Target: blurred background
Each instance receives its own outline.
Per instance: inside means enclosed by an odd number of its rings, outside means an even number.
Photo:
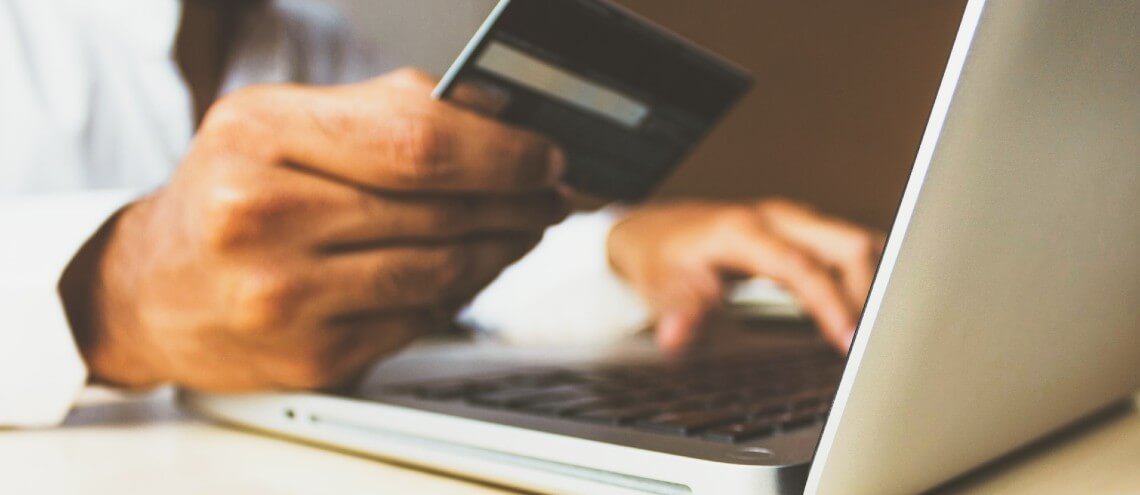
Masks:
[[[757,81],[751,94],[667,182],[660,194],[733,199],[777,195],[807,201],[828,212],[841,215],[884,230],[891,226],[966,0],[806,0],[618,0],[622,4],[750,69]],[[326,0],[347,12],[358,35],[380,45],[382,53],[396,64],[417,66],[442,75],[496,2],[492,0]]]

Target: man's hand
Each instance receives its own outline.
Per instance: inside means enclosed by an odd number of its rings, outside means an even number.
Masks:
[[[454,311],[536,244],[544,228],[564,218],[567,208],[556,190],[565,162],[557,146],[541,136],[495,122],[478,114],[430,100],[431,79],[407,69],[361,85],[327,88],[284,86],[254,88],[236,93],[215,105],[208,114],[190,152],[167,187],[127,208],[107,230],[101,249],[77,285],[84,288],[70,305],[83,353],[95,378],[118,386],[141,387],[169,382],[205,391],[244,391],[268,388],[327,388],[348,382],[376,358],[395,351],[411,339],[448,322]]]
[[[820,326],[825,338],[843,353],[847,351],[882,249],[883,235],[820,214],[804,206],[785,201],[771,200],[753,204],[686,202],[652,205],[636,210],[612,230],[608,247],[612,266],[635,287],[660,314],[657,337],[664,348],[677,351],[691,341],[703,317],[722,303],[726,280],[764,276],[772,278],[794,293]]]

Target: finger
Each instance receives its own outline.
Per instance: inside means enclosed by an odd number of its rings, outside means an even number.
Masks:
[[[418,338],[441,330],[446,327],[448,320],[443,312],[431,310],[421,310],[412,312],[361,316],[338,320],[331,323],[325,331],[344,335],[349,345],[341,357],[338,366],[341,370],[340,374],[346,378],[337,385],[346,385],[365,372],[378,360],[396,353]]]
[[[839,282],[831,276],[828,270],[800,249],[768,233],[760,231],[746,232],[742,231],[722,244],[720,262],[724,268],[741,272],[751,276],[769,276],[795,294],[809,313],[813,315],[825,338],[838,349],[845,352],[849,344],[849,337],[855,325],[855,318],[845,297]]]
[[[409,240],[452,239],[487,233],[514,233],[535,234],[564,219],[568,212],[566,201],[554,190],[546,190],[517,195],[485,196],[465,194],[440,194],[426,195],[386,194],[316,177],[299,170],[287,168],[238,167],[226,174],[244,176],[239,181],[259,187],[239,194],[226,194],[222,202],[227,211],[225,218],[240,216],[243,224],[257,225],[246,234],[256,234],[250,241],[272,240],[278,244],[293,243],[302,247],[331,251],[350,249],[359,244],[399,242]]]
[[[468,78],[464,82],[454,85],[447,93],[446,100],[468,110],[487,116],[496,116],[510,103],[510,94],[485,81],[476,81]],[[414,92],[423,94],[434,91],[440,79],[435,76],[416,69],[400,69],[384,77],[383,80],[395,86],[404,88]]]
[[[703,312],[682,310],[680,311],[672,311],[662,315],[657,324],[656,339],[659,347],[670,353],[678,353],[683,351],[695,340],[700,326],[706,316]]]
[[[657,325],[657,338],[659,346],[669,352],[677,352],[684,349],[696,338],[703,318],[723,301],[723,283],[718,274],[710,269],[677,274],[667,277],[668,281],[642,293],[653,294],[651,302],[661,315]]]
[[[489,84],[469,80],[452,87],[448,93],[447,100],[471,111],[489,116],[497,115],[509,102],[509,94]],[[439,77],[419,70],[406,68],[397,70],[381,78],[386,83],[420,94],[430,94],[439,83]]]
[[[248,113],[257,114],[270,131],[261,147],[267,147],[276,159],[367,188],[397,191],[426,191],[513,192],[552,187],[561,180],[565,167],[565,155],[552,141],[535,133],[503,124],[459,107],[432,100],[428,92],[392,85],[381,79],[351,87],[266,89],[238,99],[238,125],[246,126]],[[252,106],[253,110],[242,110],[241,105]]]
[[[510,103],[510,95],[506,92],[491,85],[471,82],[457,84],[450,92],[448,96],[449,100],[463,107],[480,114],[493,117],[503,112]]]
[[[808,208],[786,202],[769,202],[761,207],[762,216],[771,228],[793,243],[807,250],[817,259],[839,271],[847,297],[854,309],[862,308],[875,272],[876,261],[882,249],[883,236],[838,219],[822,215]]]
[[[389,196],[357,189],[344,192],[348,206],[338,215],[314,215],[312,227],[323,249],[335,251],[373,243],[389,243],[408,240],[453,239],[493,233],[535,235],[565,218],[569,210],[564,200],[554,191],[543,191],[525,195],[490,197],[463,195],[419,196]]]
[[[358,319],[348,319],[310,327],[306,330],[308,334],[294,337],[287,342],[278,343],[280,348],[273,353],[265,355],[256,365],[271,381],[287,388],[313,390],[317,389],[328,390],[339,388],[349,382],[376,359],[393,353],[405,346],[422,333],[434,320],[428,311],[393,313]]]
[[[344,253],[328,257],[321,262],[316,273],[319,297],[326,314],[340,316],[429,307],[466,302],[497,277],[501,271],[528,252],[537,242],[537,236],[521,235],[499,235],[438,245],[396,246]]]

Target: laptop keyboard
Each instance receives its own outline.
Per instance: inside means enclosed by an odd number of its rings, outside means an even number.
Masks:
[[[738,443],[779,434],[816,424],[826,419],[844,363],[828,349],[813,349],[808,351],[786,354],[695,360],[672,364],[611,367],[586,370],[560,369],[530,370],[488,377],[404,384],[388,388],[386,392],[433,401],[462,401],[472,406],[633,429],[657,434],[697,438],[713,442]]]

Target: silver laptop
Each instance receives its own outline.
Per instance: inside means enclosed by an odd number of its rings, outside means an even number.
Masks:
[[[1053,1],[969,0],[890,238],[849,358],[844,362],[796,324],[728,321],[714,326],[712,343],[681,359],[667,359],[641,340],[607,353],[512,349],[489,343],[425,342],[379,367],[355,395],[273,394],[234,397],[185,394],[184,403],[208,417],[265,432],[539,492],[602,494],[658,494],[911,493],[931,488],[1121,400],[1140,387],[1140,33],[1140,1]]]

